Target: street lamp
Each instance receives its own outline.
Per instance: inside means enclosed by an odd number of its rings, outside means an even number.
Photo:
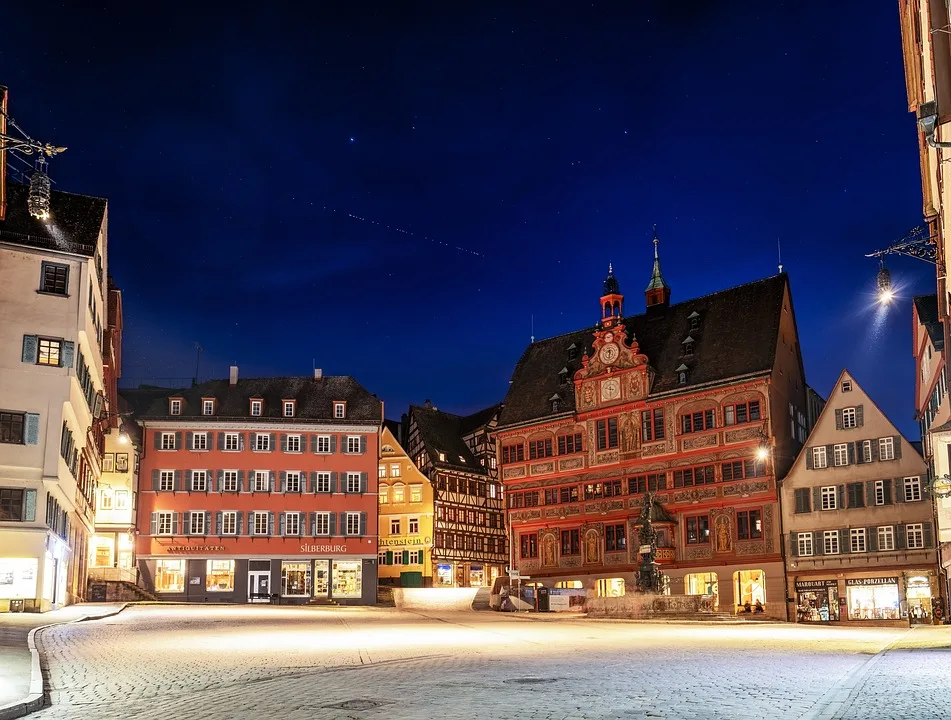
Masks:
[[[881,250],[866,254],[866,257],[874,257],[879,259],[879,270],[877,276],[878,300],[880,305],[887,306],[895,299],[896,295],[892,282],[890,270],[885,265],[884,256],[892,254],[915,258],[931,264],[937,264],[937,248],[935,243],[936,237],[931,235],[926,227],[920,226],[913,229],[900,241]]]

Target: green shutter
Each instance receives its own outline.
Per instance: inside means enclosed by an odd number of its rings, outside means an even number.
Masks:
[[[70,341],[64,341],[62,345],[61,367],[72,368],[74,361],[74,343]]]
[[[38,337],[34,335],[24,335],[23,337],[21,358],[23,363],[35,364],[37,362],[38,352]]]
[[[24,444],[29,445],[38,445],[39,427],[39,415],[34,413],[26,413],[24,420]]]

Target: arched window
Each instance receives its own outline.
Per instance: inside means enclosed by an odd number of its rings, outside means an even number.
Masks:
[[[401,503],[405,502],[405,485],[402,483],[397,483],[392,487],[393,492],[392,503]]]

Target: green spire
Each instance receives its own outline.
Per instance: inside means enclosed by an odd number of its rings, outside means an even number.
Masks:
[[[649,283],[645,291],[657,289],[670,289],[663,277],[661,270],[658,249],[659,240],[656,231],[656,225],[654,225],[654,235],[653,239],[654,249],[654,261],[652,275]]]

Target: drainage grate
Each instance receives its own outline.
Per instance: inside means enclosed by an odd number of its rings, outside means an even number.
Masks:
[[[520,678],[513,678],[502,681],[505,683],[520,684],[541,684],[557,682],[559,678],[526,677],[525,677]]]
[[[366,710],[382,706],[385,703],[369,699],[354,699],[337,703],[329,704],[320,707],[327,709],[358,710]]]

